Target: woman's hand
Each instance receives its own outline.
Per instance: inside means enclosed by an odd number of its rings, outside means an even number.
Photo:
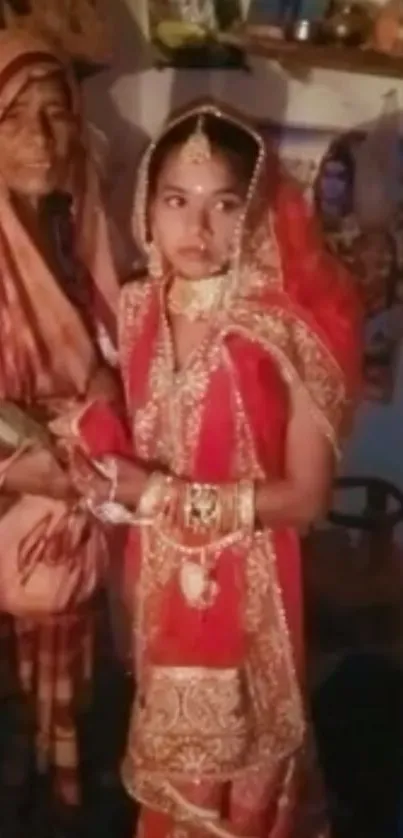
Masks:
[[[35,448],[24,453],[14,460],[6,471],[1,491],[11,494],[24,494],[37,495],[59,500],[74,500],[77,496],[73,484],[68,474],[57,461],[52,452],[45,448]]]
[[[113,500],[134,511],[137,507],[139,501],[148,480],[148,472],[131,460],[120,457],[114,457],[117,469],[117,478],[116,487],[113,487],[112,482],[102,471],[102,458],[98,462],[89,460],[84,453],[77,449],[71,454],[70,467],[71,479],[77,493],[85,499],[91,500],[95,506],[100,505],[108,501]]]

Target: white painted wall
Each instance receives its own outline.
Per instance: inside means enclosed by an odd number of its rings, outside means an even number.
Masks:
[[[138,154],[147,136],[157,131],[169,110],[203,95],[212,95],[259,119],[268,118],[302,124],[336,127],[342,130],[369,123],[377,118],[382,108],[383,95],[396,88],[403,103],[403,80],[358,76],[326,71],[315,71],[304,79],[291,78],[274,63],[258,60],[251,62],[251,72],[234,71],[209,73],[195,71],[179,72],[150,70],[149,57],[125,4],[120,0],[113,0],[116,52],[113,69],[85,82],[85,92],[88,114],[92,121],[106,133],[110,141],[111,162],[114,173],[110,194],[117,196],[123,224],[127,221]],[[374,474],[395,481],[403,489],[403,352],[393,404],[385,406],[367,404],[362,407],[343,462],[343,470],[355,474]],[[132,177],[128,176],[127,163],[129,159]]]

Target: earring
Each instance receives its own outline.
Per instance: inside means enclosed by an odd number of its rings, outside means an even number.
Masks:
[[[155,279],[161,279],[163,276],[163,270],[162,257],[159,249],[157,245],[153,242],[151,242],[148,249],[148,268],[150,276]]]

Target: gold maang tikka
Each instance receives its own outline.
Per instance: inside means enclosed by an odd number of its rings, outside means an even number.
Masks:
[[[181,157],[184,162],[189,163],[200,164],[211,160],[212,154],[212,150],[210,141],[205,130],[205,115],[201,114],[198,118],[195,130],[186,141],[181,150]]]

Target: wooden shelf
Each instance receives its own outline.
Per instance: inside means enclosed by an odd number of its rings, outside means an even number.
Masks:
[[[78,82],[81,83],[94,75],[108,69],[109,64],[105,63],[88,61],[85,57],[75,57],[72,62],[74,73]]]
[[[319,45],[241,35],[229,35],[228,41],[242,50],[248,55],[254,55],[276,61],[286,68],[295,68],[301,71],[308,72],[316,68],[326,69],[338,72],[398,78],[403,78],[403,57],[393,57],[368,49],[335,45]]]

